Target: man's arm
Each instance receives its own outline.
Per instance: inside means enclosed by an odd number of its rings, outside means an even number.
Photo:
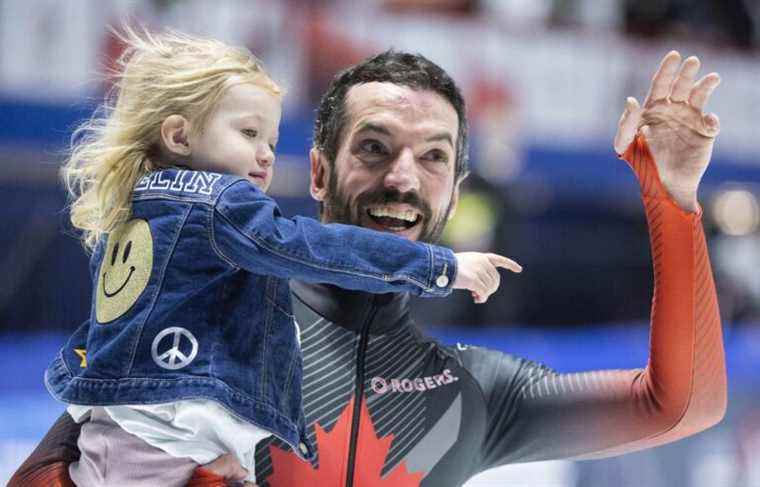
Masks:
[[[80,425],[74,422],[68,414],[64,413],[51,428],[37,447],[11,478],[8,487],[74,487],[68,473],[68,465],[78,460],[80,455],[77,443],[80,430]]]
[[[669,53],[653,80],[652,89],[642,109],[630,98],[616,140],[616,148],[627,147],[624,155],[639,179],[650,232],[655,281],[651,317],[650,358],[646,368],[640,370],[600,371],[563,375],[529,362],[516,360],[507,356],[479,374],[489,413],[489,436],[484,440],[482,470],[503,463],[563,458],[588,459],[617,455],[674,441],[710,427],[723,417],[726,406],[726,372],[717,299],[696,197],[696,188],[709,161],[718,117],[700,112],[718,81],[717,75],[709,75],[694,84],[693,78],[699,63],[692,57],[681,66],[679,54]]]

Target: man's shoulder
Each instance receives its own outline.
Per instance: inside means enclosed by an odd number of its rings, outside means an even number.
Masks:
[[[455,356],[461,366],[471,374],[485,391],[511,384],[517,386],[554,372],[550,368],[540,363],[508,353],[480,346],[457,343],[455,345],[445,346],[446,352]]]
[[[174,168],[169,168],[150,172],[139,179],[133,191],[133,200],[161,199],[210,203],[214,204],[221,194],[228,188],[236,183],[245,179],[238,176],[202,171]]]
[[[524,360],[511,354],[481,346],[468,344],[460,341],[453,345],[441,345],[441,348],[451,355],[455,357],[462,365],[467,366],[473,364],[479,364],[484,362],[513,361],[517,361]]]

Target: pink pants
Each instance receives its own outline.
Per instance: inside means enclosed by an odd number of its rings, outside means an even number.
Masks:
[[[83,423],[78,441],[81,456],[79,461],[68,466],[72,481],[79,487],[102,486],[114,486],[133,487],[143,486],[182,487],[188,482],[198,464],[188,458],[178,458],[148,444],[139,438],[121,429],[102,408],[95,407],[91,412],[90,419]]]

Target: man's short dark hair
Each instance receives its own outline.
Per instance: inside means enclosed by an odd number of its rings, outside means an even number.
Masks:
[[[387,82],[419,90],[427,90],[437,93],[451,103],[458,116],[458,134],[456,148],[455,181],[460,181],[465,178],[468,172],[468,128],[465,110],[465,102],[459,89],[453,80],[443,69],[420,54],[413,54],[388,50],[365,60],[339,73],[335,76],[319,104],[313,134],[314,146],[326,156],[330,164],[333,165],[339,148],[341,136],[347,122],[346,103],[346,95],[352,86],[372,82]]]

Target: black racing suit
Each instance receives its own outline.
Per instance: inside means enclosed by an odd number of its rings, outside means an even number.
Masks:
[[[637,138],[624,156],[639,179],[650,232],[655,278],[651,322],[650,360],[645,369],[559,374],[539,364],[484,348],[461,346],[444,346],[420,333],[412,322],[406,295],[369,295],[322,286],[293,283],[294,311],[301,330],[304,365],[304,410],[319,457],[314,465],[302,464],[276,446],[264,444],[257,450],[257,478],[261,484],[277,487],[295,485],[363,487],[379,485],[441,487],[456,486],[488,468],[509,463],[562,458],[601,458],[662,444],[695,433],[719,421],[726,408],[726,378],[719,313],[700,215],[682,211],[670,198],[658,178],[655,164],[643,138]]]
[[[527,385],[548,373],[548,369],[525,360],[482,348],[459,346],[443,346],[420,332],[411,319],[408,295],[376,295],[292,282],[294,312],[301,331],[304,366],[304,408],[311,438],[317,446],[318,458],[313,467],[265,442],[257,450],[257,480],[260,485],[283,486],[297,485],[358,486],[380,485],[381,479],[394,478],[394,485],[455,486],[482,470],[504,463],[558,455],[530,451],[530,440],[512,432],[521,394]]]

